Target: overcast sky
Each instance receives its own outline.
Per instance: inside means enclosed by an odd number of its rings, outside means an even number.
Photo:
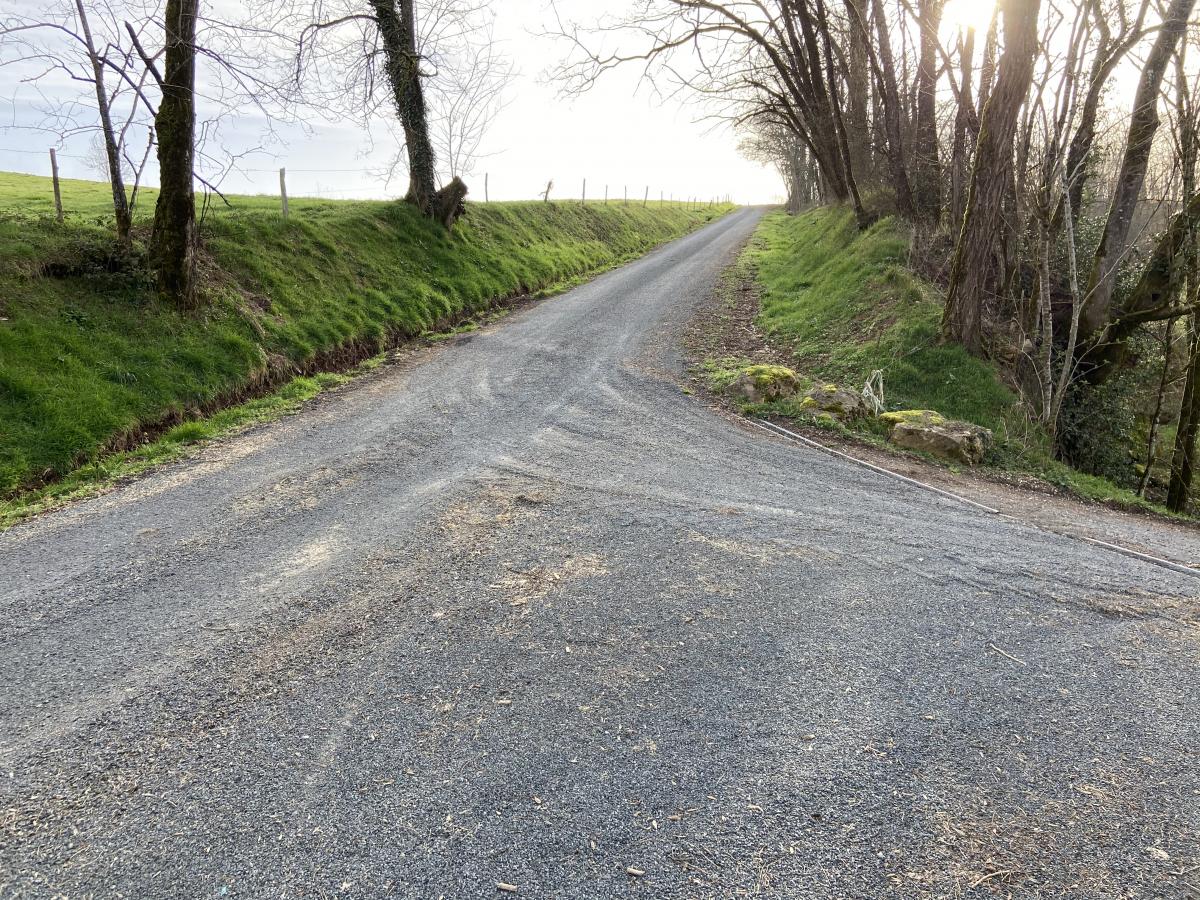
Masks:
[[[517,68],[506,94],[508,102],[485,139],[476,171],[466,179],[475,198],[483,199],[483,172],[488,172],[491,199],[526,199],[540,195],[548,179],[555,179],[555,197],[578,197],[586,177],[589,197],[600,198],[607,186],[611,196],[639,198],[648,187],[652,196],[699,197],[730,195],[740,203],[778,202],[784,189],[775,170],[749,162],[737,153],[738,136],[701,118],[703,113],[693,98],[663,99],[639,80],[635,67],[606,74],[590,93],[566,99],[545,76],[566,50],[563,44],[542,35],[551,19],[547,0],[505,0],[494,5],[496,37]],[[374,144],[357,124],[326,124],[312,117],[308,129],[288,125],[276,129],[280,140],[266,152],[249,157],[220,184],[223,190],[239,193],[276,193],[279,165],[287,166],[290,194],[358,199],[395,196],[405,188],[403,177],[387,185],[379,175],[397,149],[384,129],[377,129]],[[0,126],[0,170],[48,174],[47,148],[56,141],[55,135]],[[29,125],[39,120],[34,88],[19,84],[16,76],[36,70],[0,69],[0,124]],[[949,0],[943,25],[947,42],[963,24],[985,30],[994,6],[992,0]],[[233,153],[261,145],[264,125],[251,106],[245,116],[225,121],[220,139]],[[59,151],[63,176],[99,179],[89,135],[69,140]],[[557,0],[562,18],[594,23],[596,16],[626,8],[631,0]],[[1135,54],[1114,75],[1115,90],[1109,101],[1127,104],[1136,83],[1139,64]],[[46,0],[0,0],[0,15],[39,12]],[[203,0],[203,8],[216,9],[241,0]],[[60,81],[57,90],[79,96],[81,87]],[[54,76],[39,82],[41,90],[55,92]],[[157,177],[152,164],[146,178],[152,184]]]
[[[496,35],[518,69],[507,94],[508,101],[482,146],[485,155],[468,181],[477,200],[483,198],[483,171],[488,172],[491,199],[524,199],[539,194],[553,177],[557,196],[578,197],[586,177],[589,197],[602,197],[606,185],[614,198],[627,187],[631,197],[641,197],[648,186],[652,195],[713,197],[728,194],[741,203],[779,200],[783,188],[775,171],[747,161],[737,153],[738,138],[724,127],[714,131],[711,123],[696,121],[701,113],[693,104],[657,99],[632,70],[612,73],[587,95],[567,100],[543,76],[566,48],[541,34],[547,15],[546,0],[506,0],[495,21]],[[331,125],[314,122],[314,135],[293,127],[280,129],[284,144],[244,162],[245,172],[228,175],[221,189],[239,193],[271,193],[277,189],[276,167],[286,164],[291,194],[359,198],[393,196],[405,187],[399,180],[386,187],[376,175],[395,150],[382,141],[372,147],[360,128],[352,124]],[[52,135],[11,128],[0,130],[0,170],[48,174],[47,148],[55,141]],[[61,171],[65,177],[98,178],[87,159],[90,137],[70,140],[60,152]],[[222,138],[228,145],[257,146],[262,123],[251,114],[226,126]],[[0,122],[33,122],[33,91],[19,88],[16,109],[9,105],[10,91],[0,101]],[[600,4],[586,0],[559,0],[559,11],[586,21],[596,16]],[[30,7],[34,0],[0,0],[0,13]]]

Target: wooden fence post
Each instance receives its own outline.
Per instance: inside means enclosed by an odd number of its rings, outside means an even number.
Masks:
[[[288,218],[288,199],[286,187],[286,170],[282,166],[279,171],[279,176],[282,216],[285,222]]]
[[[485,203],[490,202],[489,195],[489,174],[485,172],[485,180],[484,184],[485,190]]]
[[[643,206],[647,206],[648,202],[648,194],[649,188],[647,185],[644,197]]]
[[[59,174],[55,148],[50,148],[49,151],[52,172],[53,190],[56,214],[56,218],[59,223],[64,222],[64,216],[61,197]]]
[[[624,191],[624,205],[628,207],[628,189],[626,184],[623,189]]]
[[[608,186],[606,183],[604,191],[604,205],[608,206]]]
[[[550,179],[547,184],[544,194],[543,198],[544,202],[549,202],[549,196],[553,185],[553,181],[554,180]]]
[[[584,178],[583,181],[581,193],[581,205],[586,205],[586,178]]]

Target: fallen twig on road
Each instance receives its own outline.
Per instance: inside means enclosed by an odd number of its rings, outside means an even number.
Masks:
[[[1005,651],[994,644],[989,642],[988,647],[992,650],[1009,659],[1023,666],[1028,666],[1027,662]]]

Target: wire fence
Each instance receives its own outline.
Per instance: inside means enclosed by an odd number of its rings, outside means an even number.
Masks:
[[[238,192],[261,198],[278,195],[281,216],[286,219],[292,210],[289,201],[304,200],[396,199],[403,192],[374,185],[327,187],[307,177],[301,193],[289,194],[288,175],[354,175],[378,179],[378,174],[364,168],[267,168],[238,166],[230,173],[242,176],[248,183]],[[656,189],[647,184],[634,186],[624,183],[617,185],[606,183],[596,188],[595,196],[588,196],[588,178],[579,179],[579,196],[558,196],[555,180],[551,177],[543,187],[527,193],[525,197],[508,199],[540,200],[549,203],[577,203],[583,205],[663,206],[676,204],[695,209],[733,202],[732,196],[691,193],[677,196],[675,192]],[[61,221],[63,215],[58,163],[60,159],[95,161],[95,156],[20,148],[0,147],[0,153],[49,157],[49,169],[26,174],[50,176],[57,214]],[[475,198],[491,203],[492,182],[489,172],[476,180]],[[273,185],[266,190],[257,190],[260,180],[248,176],[269,174],[278,176],[278,188]]]

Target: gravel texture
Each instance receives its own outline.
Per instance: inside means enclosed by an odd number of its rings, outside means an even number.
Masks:
[[[680,390],[679,332],[758,219],[746,210],[407,366],[390,367],[319,399],[288,421],[256,429],[113,492],[0,534],[0,896],[133,897],[505,897],[632,897],[1196,897],[1200,858],[1200,642],[1196,579],[994,517],[736,424]]]

